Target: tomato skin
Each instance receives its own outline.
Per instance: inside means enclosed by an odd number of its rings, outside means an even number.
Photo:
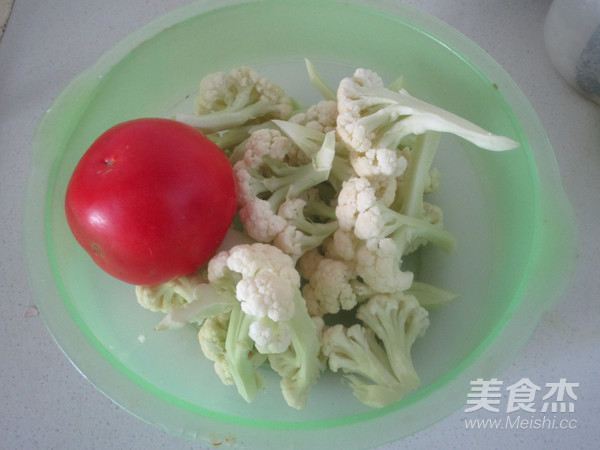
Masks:
[[[118,124],[101,135],[84,154],[74,171],[68,185],[65,200],[65,212],[70,229],[78,242],[104,271],[125,282],[138,285],[156,285],[195,271],[212,257],[222,242],[231,224],[237,208],[233,171],[224,153],[209,139],[192,127],[169,119],[143,118]]]

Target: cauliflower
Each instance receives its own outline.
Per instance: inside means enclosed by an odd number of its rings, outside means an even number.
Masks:
[[[257,369],[271,354],[282,353],[297,355],[288,363],[295,363],[298,374],[311,378],[301,379],[287,370],[282,382],[283,394],[294,408],[305,404],[309,388],[321,373],[320,346],[316,324],[309,315],[300,291],[300,276],[291,257],[272,245],[260,243],[235,245],[218,253],[210,260],[206,269],[206,276],[194,276],[185,277],[155,288],[138,288],[140,292],[160,294],[161,298],[153,299],[147,294],[146,303],[150,305],[158,305],[167,290],[177,290],[185,301],[183,305],[169,309],[167,314],[155,329],[160,330],[178,328],[188,323],[200,324],[199,336],[202,352],[214,362],[215,370],[225,384],[235,384],[240,395],[248,401],[252,400],[262,388],[264,381]],[[287,393],[286,388],[294,389]]]
[[[229,362],[225,348],[225,343],[230,314],[227,312],[222,314],[207,318],[200,327],[198,334],[198,338],[201,349],[204,355],[210,360],[214,362],[214,370],[225,385],[233,385],[234,381],[229,366]]]
[[[420,306],[414,297],[401,293],[374,296],[358,308],[357,316],[364,324],[355,324],[347,328],[338,324],[324,330],[322,339],[323,351],[327,357],[330,369],[335,372],[341,370],[345,374],[356,397],[364,404],[375,407],[384,407],[401,399],[409,392],[417,388],[419,384],[419,378],[412,363],[411,348],[416,339],[422,336],[429,325],[428,312]]]
[[[340,82],[336,92],[330,88],[310,61],[305,60],[310,81],[324,99],[305,108],[290,99],[280,87],[248,67],[207,75],[201,82],[193,116],[177,115],[178,119],[200,129],[226,153],[233,168],[239,209],[234,227],[237,231],[199,272],[156,286],[136,286],[138,303],[151,311],[166,313],[156,330],[175,329],[190,324],[198,327],[199,346],[224,384],[234,385],[241,396],[249,403],[266,385],[260,370],[266,361],[280,377],[281,390],[286,403],[293,408],[304,408],[311,388],[325,368],[342,372],[357,398],[368,406],[383,407],[397,401],[418,387],[420,381],[412,361],[412,346],[429,326],[428,310],[453,300],[457,295],[419,280],[404,266],[404,256],[429,243],[448,252],[454,246],[454,237],[444,229],[443,209],[424,198],[439,188],[440,172],[432,166],[443,133],[451,133],[487,150],[505,150],[518,145],[510,139],[494,135],[449,112],[418,99],[407,92],[402,77],[386,88],[377,73],[362,68]]]
[[[288,119],[292,112],[292,104],[282,88],[267,79],[262,77],[253,69],[249,67],[241,67],[232,70],[229,74],[218,72],[208,75],[202,79],[196,102],[194,115],[177,114],[175,119],[195,127],[208,134],[231,129],[245,125],[265,122],[272,119]]]
[[[405,158],[393,150],[382,148],[368,148],[362,152],[350,150],[350,160],[353,168],[358,175],[367,177],[372,176],[381,176],[398,177],[403,173],[407,165]]]
[[[236,245],[228,250],[219,252],[208,263],[208,281],[218,289],[233,288],[243,278],[253,277],[263,270],[269,270],[286,279],[294,286],[299,285],[300,281],[299,275],[295,269],[290,257],[271,245],[258,243]],[[235,290],[231,292],[235,294]]]
[[[345,78],[340,82],[337,93],[338,111],[337,131],[342,140],[350,147],[352,165],[359,176],[368,176],[382,174],[399,176],[403,171],[407,162],[398,151],[403,139],[412,134],[419,135],[427,131],[448,132],[467,140],[484,149],[500,151],[516,147],[518,143],[508,138],[494,135],[466,120],[440,108],[413,97],[404,88],[397,91],[385,88],[379,75],[371,70],[358,68],[351,77]]]
[[[177,281],[173,281],[167,283],[155,286],[144,286],[140,285],[135,287],[135,291],[138,303],[144,308],[154,312],[164,312],[166,313],[175,308],[179,308],[188,303],[189,293],[184,297],[174,289],[177,285]]]
[[[305,299],[310,316],[321,316],[325,314],[337,314],[340,310],[352,310],[357,304],[357,296],[351,283],[354,276],[353,272],[350,266],[341,261],[328,258],[322,258],[301,291]]]
[[[299,311],[287,322],[291,332],[291,345],[283,352],[273,352],[268,354],[268,359],[272,369],[276,371],[281,377],[280,385],[282,393],[287,404],[296,409],[303,409],[306,405],[309,393],[326,366],[325,362],[322,358],[321,347],[321,333],[324,325],[322,320],[311,318],[309,323],[306,319],[309,315],[302,297],[299,294],[296,298]]]
[[[446,251],[450,251],[455,243],[453,236],[441,227],[421,218],[412,217],[396,212],[377,199],[375,191],[368,180],[364,178],[352,178],[345,183],[338,197],[338,204],[336,212],[341,228],[345,230],[353,230],[355,235],[360,239],[365,241],[372,240],[380,241],[385,238],[392,238],[395,242],[400,255],[414,251],[417,245],[426,242],[430,242]]]
[[[242,312],[255,317],[262,318],[268,317],[275,322],[283,322],[289,320],[294,314],[294,292],[289,286],[298,287],[296,283],[292,283],[290,279],[285,278],[275,271],[271,269],[266,270],[262,269],[255,275],[242,278],[236,285],[236,296],[241,303]]]
[[[366,178],[354,177],[345,182],[339,194],[336,212],[341,228],[333,234],[333,239],[326,243],[324,251],[335,258],[354,262],[355,277],[362,282],[355,281],[355,290],[359,287],[364,292],[389,293],[409,289],[414,277],[412,272],[402,270],[402,256],[414,251],[421,245],[430,242],[448,252],[454,245],[454,236],[442,229],[441,216],[441,209],[427,203],[423,203],[429,219],[410,217],[395,211],[378,199],[378,195],[388,195],[377,191]]]
[[[320,374],[320,344],[315,323],[310,318],[300,291],[300,277],[291,258],[273,245],[257,243],[238,245],[213,257],[208,265],[208,281],[220,295],[238,300],[231,310],[224,348],[232,378],[240,393],[247,401],[251,401],[262,386],[262,378],[256,370],[254,354],[270,355],[283,353],[297,355],[293,360],[295,372],[291,374],[289,367],[282,376],[282,389],[285,400],[293,407],[302,407],[306,402],[308,391]],[[296,373],[303,374],[304,378],[297,378]]]
[[[253,168],[261,164],[263,156],[268,156],[282,162],[290,154],[294,153],[298,150],[294,143],[289,139],[276,130],[266,128],[257,130],[251,134],[245,144],[245,150],[243,156],[244,164],[248,167]]]
[[[380,176],[372,176],[367,178],[371,187],[374,191],[376,197],[384,206],[392,206],[396,201],[398,185],[398,180],[396,177],[392,177],[379,175]]]
[[[307,155],[314,156],[324,144],[326,136],[333,133],[333,131],[324,132],[320,130],[318,126],[310,126],[292,122],[292,121],[273,120],[273,123],[277,126]],[[355,175],[354,170],[348,160],[348,151],[345,146],[341,144],[334,139],[331,144],[333,144],[335,151],[331,164],[330,175],[327,181],[338,191],[343,181]],[[325,127],[326,130],[332,127]]]
[[[312,155],[310,163],[300,166],[293,166],[285,161],[286,151],[292,144],[282,144],[289,139],[280,135],[278,131],[262,130],[254,133],[248,142],[244,159],[235,164],[234,168],[238,197],[240,205],[239,216],[245,229],[250,236],[260,242],[268,243],[273,242],[296,259],[305,251],[318,245],[337,228],[335,218],[328,223],[314,223],[305,218],[303,208],[310,193],[311,188],[327,180],[334,155],[334,132],[329,132],[318,151]],[[261,134],[255,140],[254,134]]]
[[[337,102],[333,100],[323,100],[309,107],[306,112],[298,113],[289,118],[289,122],[315,129],[323,133],[326,133],[330,131],[335,131],[338,113],[337,106]]]
[[[347,230],[340,228],[332,235],[331,239],[323,242],[324,255],[333,259],[338,259],[347,262],[355,261],[358,249],[363,243],[351,230]]]
[[[336,324],[324,330],[322,338],[323,352],[328,359],[328,367],[334,372],[342,371],[356,397],[363,403],[372,407],[382,407],[400,400],[403,395],[398,381],[394,376],[387,356],[384,349],[379,344],[372,330],[366,328],[359,324],[355,324],[347,328],[340,324]]]
[[[385,238],[378,241],[376,240],[364,244],[357,250],[356,267],[356,273],[371,290],[380,293],[391,293],[405,290],[411,287],[413,280],[413,273],[408,271],[401,271],[402,255],[394,240],[390,238]]]
[[[270,354],[281,353],[287,350],[291,343],[291,331],[289,325],[285,323],[281,324],[274,321],[264,316],[261,320],[255,321],[250,324],[249,335],[254,341],[258,352],[265,355]]]
[[[203,282],[203,277],[199,274],[193,274],[189,276],[178,278],[168,282],[155,286],[144,286],[140,285],[135,287],[136,296],[139,304],[150,311],[167,313],[173,309],[179,308],[194,300],[195,296],[194,290],[198,283]]]
[[[241,221],[249,235],[258,242],[271,242],[280,233],[286,228],[287,224],[286,220],[282,217],[277,215],[269,201],[257,198],[248,200],[239,211],[239,216]]]
[[[282,217],[286,220],[287,226],[273,239],[273,244],[289,255],[296,261],[307,251],[320,245],[328,237],[338,229],[338,225],[337,220],[331,220],[325,223],[318,223],[307,219],[304,209],[307,204],[306,200],[300,198],[296,198],[285,201],[280,207],[278,211],[278,217]]]
[[[367,298],[378,293],[391,293],[411,288],[413,283],[413,272],[401,270],[402,260],[401,255],[393,239],[387,238],[379,241],[374,240],[369,242],[361,241],[354,247],[347,246],[356,244],[351,240],[343,241],[346,260],[341,258],[338,252],[331,252],[333,241],[327,248],[326,257],[316,252],[318,256],[308,253],[300,260],[301,273],[307,281],[302,290],[309,311],[312,316],[327,314],[336,314],[341,310],[350,310]],[[340,236],[348,235],[340,230],[335,233],[340,247]],[[315,265],[311,271],[305,268],[310,264]]]
[[[391,364],[392,371],[405,391],[415,389],[419,383],[419,378],[412,363],[411,352],[412,347],[417,338],[423,337],[429,325],[428,312],[420,306],[417,300],[414,296],[404,293],[397,292],[393,294],[376,295],[360,307],[357,313],[357,318],[362,321],[364,325],[374,331],[376,335],[383,344]]]
[[[344,183],[342,189],[338,195],[336,211],[336,215],[339,221],[340,229],[345,230],[353,230],[359,215],[367,211],[374,206],[376,199],[375,191],[367,178],[353,177]]]
[[[284,352],[273,352],[268,354],[268,359],[272,369],[281,376],[280,384],[282,393],[287,404],[296,409],[301,409],[305,407],[307,402],[309,393],[323,371],[327,367],[321,356],[321,346],[320,335],[323,325],[322,320],[311,320],[313,326],[309,326],[304,317],[309,314],[304,307],[303,312],[291,319],[290,326],[292,343]]]
[[[317,269],[318,264],[325,258],[316,247],[304,253],[301,258],[297,262],[296,267],[299,274],[302,278],[306,279],[310,279]]]

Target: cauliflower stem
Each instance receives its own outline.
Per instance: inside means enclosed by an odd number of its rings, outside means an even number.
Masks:
[[[231,377],[239,393],[247,402],[251,402],[264,386],[264,379],[257,369],[260,364],[266,360],[266,356],[257,352],[254,347],[254,341],[250,338],[249,333],[250,326],[253,321],[252,317],[244,314],[240,306],[236,305],[231,311],[225,343],[225,353],[227,356],[228,364]]]
[[[291,333],[291,345],[284,352],[269,354],[268,358],[271,366],[281,377],[281,389],[285,400],[288,405],[296,409],[305,408],[310,391],[320,375],[324,367],[319,357],[321,349],[321,344],[318,338],[317,327],[308,314],[303,298],[298,290],[294,297],[295,308],[303,312],[294,315],[289,322]]]

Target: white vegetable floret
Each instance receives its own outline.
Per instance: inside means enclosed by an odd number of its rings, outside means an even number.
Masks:
[[[413,279],[413,273],[409,271],[401,271],[402,255],[393,239],[385,238],[378,241],[376,240],[366,243],[359,248],[357,252],[356,265],[356,272],[369,287],[376,292],[383,293],[389,293],[406,290],[412,285]]]
[[[355,324],[348,328],[338,324],[324,330],[322,340],[324,353],[328,358],[329,366],[333,372],[341,370],[345,375],[355,395],[361,402],[374,407],[384,407],[399,400],[419,385],[419,379],[413,364],[411,354],[412,346],[417,338],[422,336],[429,325],[428,312],[420,306],[415,298],[409,295],[398,293],[393,295],[377,295],[358,308],[357,316],[364,325]]]
[[[273,146],[273,136],[278,135],[279,139],[289,140],[274,130],[261,130],[260,134],[264,139],[253,139],[255,132],[249,141],[257,142],[246,150],[251,155],[236,163],[234,167],[238,198],[240,205],[239,216],[245,229],[250,236],[260,242],[273,243],[296,260],[306,251],[317,246],[337,229],[337,223],[333,210],[322,202],[311,202],[311,205],[322,204],[318,209],[311,209],[316,215],[329,214],[328,223],[320,223],[307,217],[305,211],[306,199],[312,198],[311,189],[328,179],[335,152],[335,132],[328,133],[324,138],[319,149],[310,158],[310,162],[301,166],[293,166],[286,162],[284,152],[278,152],[274,157],[270,150]],[[269,142],[263,146],[262,142]],[[255,150],[259,146],[261,150]]]
[[[300,280],[299,276],[290,257],[275,247],[271,245],[260,243],[248,244],[237,245],[227,251],[221,252],[211,259],[208,265],[208,280],[212,283],[217,285],[222,281],[228,282],[227,277],[233,277],[233,274],[242,278],[252,277],[258,274],[260,271],[267,270],[271,271],[283,278],[287,279],[290,284],[295,287],[299,286]]]
[[[357,313],[357,318],[374,331],[383,344],[391,364],[392,371],[402,386],[404,391],[415,389],[419,383],[419,378],[412,363],[411,352],[412,347],[417,338],[422,337],[429,326],[428,312],[420,306],[415,297],[409,294],[398,293],[383,295],[376,295],[360,307]]]
[[[443,109],[420,100],[409,94],[404,88],[397,91],[385,88],[379,75],[370,70],[358,68],[352,77],[341,80],[337,93],[339,114],[338,123],[341,119],[342,124],[338,131],[344,140],[348,139],[349,145],[358,150],[365,150],[369,148],[381,148],[396,149],[404,137],[410,134],[421,134],[428,130],[451,133],[470,141],[484,149],[500,151],[515,148],[518,144],[509,138],[497,136],[458,116]]]
[[[280,207],[278,211],[278,216],[285,219],[287,225],[274,239],[273,244],[288,254],[296,261],[307,251],[320,245],[328,237],[338,229],[338,225],[336,220],[331,220],[325,223],[317,223],[306,218],[305,209],[307,202],[301,198],[296,198],[285,201]]]
[[[281,377],[280,387],[287,405],[300,410],[305,407],[311,390],[326,366],[325,362],[322,358],[320,338],[323,326],[323,322],[309,317],[304,300],[299,295],[295,296],[297,312],[288,322],[290,333],[291,343],[285,351],[267,354],[271,366]]]
[[[341,228],[345,230],[353,230],[355,235],[362,240],[373,240],[380,241],[385,238],[393,238],[401,255],[412,251],[416,248],[415,244],[430,242],[447,252],[452,249],[455,243],[453,236],[448,232],[424,219],[409,216],[396,212],[377,199],[375,191],[366,178],[353,178],[344,183],[342,190],[339,195],[336,211]]]
[[[339,259],[348,262],[355,261],[358,249],[364,243],[350,230],[339,228],[328,241],[324,242],[323,249],[324,247],[325,256],[335,259]]]
[[[339,221],[340,228],[343,230],[353,230],[359,215],[373,207],[376,201],[375,191],[370,184],[369,180],[365,178],[353,177],[344,183],[342,189],[338,195],[338,200],[336,210],[336,215]]]
[[[284,230],[287,225],[286,220],[275,213],[269,201],[256,198],[248,200],[239,211],[239,216],[247,233],[255,240],[261,242],[271,242],[280,233]]]
[[[306,112],[298,113],[289,118],[289,122],[305,126],[319,131],[325,133],[336,130],[338,112],[337,107],[337,102],[333,100],[323,100],[309,107]]]
[[[167,313],[173,309],[179,308],[194,300],[196,296],[194,290],[199,282],[200,283],[204,280],[200,274],[194,274],[189,276],[178,278],[162,284],[154,286],[144,286],[140,285],[135,287],[136,296],[139,304],[150,311]]]
[[[310,279],[315,272],[319,263],[325,258],[316,247],[304,253],[301,258],[297,262],[296,267],[298,271],[302,278],[306,279]]]
[[[344,262],[328,258],[322,258],[309,279],[309,282],[303,287],[302,292],[307,304],[308,311],[313,316],[321,316],[324,314],[337,314],[341,309],[346,310],[350,310],[357,305],[357,296],[351,283],[354,276],[352,268]]]
[[[229,367],[229,363],[225,348],[229,318],[229,312],[223,314],[207,318],[199,329],[198,338],[201,349],[204,355],[210,360],[214,362],[214,367],[215,371],[221,380],[225,385],[233,385],[234,381]]]
[[[256,275],[243,278],[238,283],[236,287],[236,295],[241,304],[242,309],[246,314],[260,318],[269,317],[272,321],[277,322],[289,320],[294,315],[294,301],[293,303],[294,292],[291,288],[292,283],[275,272],[271,270],[261,270]]]
[[[291,343],[291,331],[288,323],[280,324],[265,317],[260,320],[251,323],[249,329],[249,336],[254,340],[257,350],[261,353],[266,355],[268,354],[281,353],[287,350]]]
[[[267,155],[272,158],[282,161],[290,154],[299,150],[291,140],[284,136],[277,130],[265,128],[257,130],[250,135],[249,139],[245,142],[244,162],[247,167],[255,167],[262,163],[262,158]]]
[[[288,359],[287,368],[282,374],[282,392],[289,405],[298,408],[304,406],[310,389],[321,372],[320,345],[315,324],[310,317],[300,291],[300,276],[291,257],[273,245],[260,243],[238,245],[215,256],[208,264],[208,280],[221,295],[237,301],[231,312],[225,344],[225,349],[232,378],[240,394],[248,401],[252,400],[262,386],[262,378],[253,363],[255,353],[267,355],[286,354],[280,358]],[[291,372],[292,365],[296,371]]]
[[[249,67],[241,67],[232,70],[229,74],[219,72],[208,75],[201,80],[199,93],[196,99],[195,115],[177,114],[176,120],[186,123],[197,128],[206,133],[212,133],[230,129],[244,125],[264,122],[274,118],[281,119],[288,119],[292,112],[292,104],[283,89],[268,79],[262,77],[253,69]]]
[[[330,164],[330,170],[328,182],[332,184],[337,191],[342,182],[346,180],[352,176],[356,175],[348,159],[348,151],[345,146],[334,138],[334,131],[335,127],[327,127],[332,129],[332,131],[324,132],[315,127],[304,125],[290,121],[274,120],[273,123],[278,126],[307,156],[314,157],[321,148],[325,145],[334,149],[333,159]]]

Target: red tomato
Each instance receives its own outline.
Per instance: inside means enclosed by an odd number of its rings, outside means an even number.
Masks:
[[[187,125],[166,119],[151,118],[134,120],[116,125],[100,136],[83,156],[76,167],[67,188],[65,206],[68,223],[75,238],[101,268],[116,278],[132,284],[155,285],[193,272],[210,259],[222,242],[230,226],[236,211],[236,199],[233,171],[227,158],[215,144],[197,130]]]

